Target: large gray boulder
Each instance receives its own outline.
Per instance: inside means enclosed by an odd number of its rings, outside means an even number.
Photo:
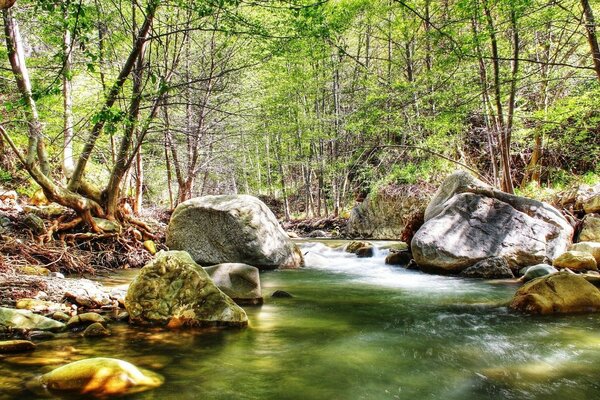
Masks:
[[[211,265],[222,263],[243,263],[255,266],[261,269],[293,268],[301,267],[305,264],[300,250],[289,238],[278,222],[275,216],[264,203],[255,197],[246,195],[221,195],[217,196],[207,196],[191,199],[178,205],[171,218],[167,231],[166,243],[170,249],[187,251],[198,264]]]
[[[142,268],[130,285],[125,298],[125,306],[130,316],[130,323],[140,325],[156,325],[174,328],[185,326],[190,327],[218,325],[231,326],[246,326],[248,321],[246,313],[215,285],[205,270],[194,262],[188,253],[181,251],[160,251],[155,258]]]
[[[234,300],[238,304],[262,304],[263,300],[260,282],[259,270],[255,267],[241,263],[224,263],[204,268],[211,278],[217,287]]]
[[[512,269],[551,261],[566,250],[571,242],[573,229],[560,212],[548,204],[495,190],[461,171],[452,175],[443,183],[427,208],[425,215],[426,222],[415,235],[411,243],[412,252],[415,260],[422,269],[437,272],[457,273],[488,257],[503,257]]]

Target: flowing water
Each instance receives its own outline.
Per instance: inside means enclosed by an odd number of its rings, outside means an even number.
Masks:
[[[306,254],[307,268],[300,270],[275,271],[261,274],[265,304],[259,307],[245,307],[251,324],[245,329],[164,332],[159,330],[132,329],[124,325],[112,325],[113,336],[103,339],[66,338],[41,342],[34,353],[0,360],[0,398],[38,398],[22,389],[23,382],[68,361],[95,356],[120,358],[162,374],[166,382],[159,389],[130,396],[137,399],[484,399],[588,399],[600,397],[600,316],[594,314],[563,317],[532,317],[514,313],[498,305],[510,299],[517,286],[429,275],[384,265],[385,251],[377,251],[374,258],[360,259],[333,247],[336,242],[304,242],[300,245]],[[293,298],[269,298],[270,293],[279,289],[293,294]]]

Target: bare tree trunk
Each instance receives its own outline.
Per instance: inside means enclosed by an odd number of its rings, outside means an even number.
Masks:
[[[597,38],[595,28],[595,21],[592,9],[589,3],[589,0],[581,0],[581,4],[583,8],[585,19],[585,24],[587,36],[593,60],[594,65],[594,69],[596,73],[598,79],[600,82],[600,47]]]
[[[32,95],[32,88],[27,67],[25,61],[22,39],[20,33],[17,22],[12,16],[12,11],[9,9],[3,9],[3,15],[8,56],[17,85],[25,104],[26,112],[29,125],[28,146],[26,162],[31,168],[36,162],[36,156],[40,166],[40,170],[44,175],[48,175],[50,169],[43,139],[41,123],[40,122],[36,104]]]
[[[153,22],[156,11],[160,3],[160,0],[151,0],[147,7],[144,21],[136,37],[134,45],[126,61],[121,70],[117,79],[111,88],[101,111],[99,115],[98,121],[94,124],[75,167],[73,174],[69,183],[68,188],[73,191],[78,191],[82,185],[82,181],[87,163],[95,146],[97,140],[107,120],[103,114],[109,113],[112,106],[115,103],[122,88],[138,59],[139,54],[145,48],[150,30]]]
[[[498,44],[496,34],[496,30],[491,11],[489,7],[488,0],[483,0],[484,11],[488,26],[488,31],[490,39],[492,52],[492,62],[494,74],[494,89],[498,131],[499,136],[501,167],[502,171],[501,186],[502,190],[512,194],[514,190],[512,184],[511,171],[510,152],[509,143],[507,143],[508,133],[503,111],[501,93],[499,57]]]
[[[142,153],[141,149],[136,153],[135,164],[135,193],[133,205],[133,210],[134,214],[138,215],[141,213],[143,205],[143,190],[144,174]]]
[[[67,25],[63,35],[63,51],[64,55],[63,76],[63,154],[63,173],[67,180],[71,177],[74,169],[73,152],[73,124],[72,101],[72,62],[73,40],[70,29]],[[68,4],[65,8],[63,17],[67,20],[68,16]]]
[[[497,184],[499,179],[497,163],[494,147],[493,135],[497,136],[496,127],[489,97],[487,71],[484,59],[483,58],[481,49],[478,39],[477,41],[478,33],[477,22],[475,16],[471,20],[473,35],[475,39],[475,44],[478,61],[480,80],[482,91],[483,114],[486,122],[486,133],[488,144],[488,148],[494,184]]]
[[[516,12],[514,6],[510,13],[513,41],[513,56],[511,70],[511,81],[508,105],[507,120],[503,139],[506,155],[508,159],[507,167],[504,173],[504,191],[511,194],[514,193],[514,188],[510,168],[510,151],[514,121],[515,100],[516,96],[518,75],[519,71],[519,61],[520,45],[518,23]]]

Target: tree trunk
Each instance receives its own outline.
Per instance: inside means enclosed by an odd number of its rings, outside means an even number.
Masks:
[[[69,182],[68,188],[73,191],[78,191],[82,185],[82,181],[86,166],[91,154],[107,120],[106,116],[110,111],[117,99],[122,87],[127,79],[138,59],[139,54],[145,48],[154,17],[160,2],[159,0],[151,0],[147,7],[144,21],[136,37],[134,45],[125,63],[122,68],[116,81],[112,86],[108,94],[102,109],[98,115],[98,120],[94,125],[86,141],[82,152],[78,160],[71,178]]]
[[[29,167],[33,167],[36,162],[36,155],[39,163],[41,173],[48,176],[50,169],[48,159],[45,149],[42,133],[42,127],[40,122],[36,104],[32,95],[32,88],[27,67],[25,62],[25,58],[22,40],[17,22],[12,16],[12,11],[4,8],[3,13],[7,50],[9,60],[16,83],[24,103],[29,126],[28,133],[28,146],[26,162]]]
[[[70,29],[67,25],[63,35],[63,51],[64,55],[63,76],[63,166],[63,173],[67,180],[71,177],[74,169],[73,152],[73,124],[72,101],[72,62],[73,40]],[[65,8],[63,17],[67,20],[68,14],[68,4]]]
[[[595,25],[595,21],[592,9],[589,3],[589,0],[581,0],[581,4],[583,8],[585,19],[585,25],[587,37],[591,52],[594,65],[594,69],[596,73],[598,79],[600,82],[600,49],[597,38],[596,34]]]

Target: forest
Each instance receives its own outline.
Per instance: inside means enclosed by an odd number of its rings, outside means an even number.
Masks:
[[[281,199],[285,219],[347,213],[357,199],[384,185],[435,182],[454,169],[464,167],[489,183],[508,192],[539,193],[539,188],[564,188],[575,181],[593,183],[598,180],[600,55],[592,1],[565,1],[377,1],[349,0],[314,2],[292,1],[222,1],[123,3],[45,0],[21,2],[3,12],[6,46],[2,46],[2,143],[0,179],[30,196],[40,186],[48,197],[81,213],[119,219],[118,205],[127,199],[136,211],[144,203],[170,208],[198,194],[247,193]]]
[[[598,398],[600,366],[600,29],[600,1],[589,0],[0,0],[3,30],[0,51],[0,400],[49,398],[214,399],[533,399]]]

